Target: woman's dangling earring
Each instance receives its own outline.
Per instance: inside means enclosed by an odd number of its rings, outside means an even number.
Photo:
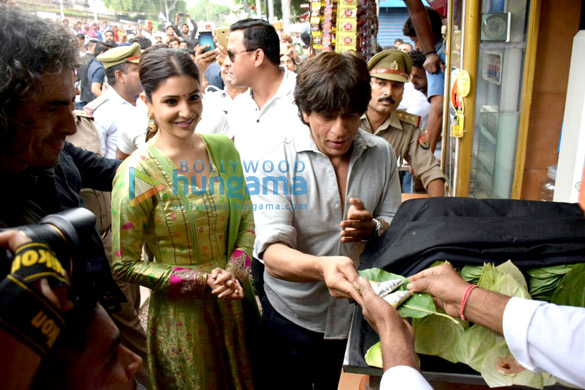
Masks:
[[[150,110],[148,114],[149,115],[148,128],[149,132],[156,133],[156,132],[158,128],[154,119],[154,114]]]

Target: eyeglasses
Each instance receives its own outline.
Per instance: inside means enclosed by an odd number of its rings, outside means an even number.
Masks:
[[[236,55],[244,53],[251,52],[256,50],[258,49],[252,49],[239,52],[233,52],[228,49],[227,50],[227,54],[231,62],[234,62],[235,58]]]

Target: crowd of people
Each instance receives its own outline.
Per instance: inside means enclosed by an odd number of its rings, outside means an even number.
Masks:
[[[196,43],[196,31],[169,26],[166,40],[145,49],[140,42],[112,47],[107,46],[108,25],[55,25],[15,7],[0,7],[0,176],[12,189],[1,192],[0,224],[3,228],[37,223],[48,214],[86,205],[103,217],[84,250],[110,271],[124,297],[115,311],[106,303],[103,288],[71,299],[69,281],[56,265],[49,247],[12,230],[0,232],[0,245],[26,260],[24,269],[15,266],[0,286],[3,297],[0,307],[0,370],[7,389],[98,389],[337,389],[354,303],[362,306],[364,315],[381,337],[384,362],[383,388],[429,388],[418,369],[411,328],[390,305],[377,297],[356,270],[366,242],[383,236],[401,202],[400,161],[407,160],[430,196],[444,196],[445,178],[433,154],[435,138],[423,135],[420,115],[408,111],[421,98],[406,97],[408,80],[430,105],[427,128],[432,127],[433,84],[424,70],[441,53],[384,49],[367,62],[352,54],[325,53],[309,58],[287,34],[279,36],[272,25],[261,19],[244,19],[232,24],[226,47],[210,50]],[[583,385],[585,311],[580,309],[540,306],[477,289],[473,291],[446,266],[411,276],[410,290],[431,293],[450,316],[464,316],[504,334],[518,360],[529,369],[545,369],[571,383]],[[517,317],[510,313],[531,309],[537,325],[557,335],[570,326],[573,338],[550,353],[530,326],[516,329]],[[151,289],[146,331],[138,322],[139,285]],[[81,59],[75,33],[92,35]],[[547,317],[551,312],[571,319],[547,328]],[[24,303],[39,310],[15,310],[16,303]],[[470,295],[465,314],[460,303],[463,295]],[[29,261],[40,253],[51,261]],[[76,108],[75,79],[81,84]],[[430,43],[440,48],[440,36]]]

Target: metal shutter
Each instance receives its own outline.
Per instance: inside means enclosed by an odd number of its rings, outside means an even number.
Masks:
[[[411,43],[414,48],[414,43],[407,37],[403,36],[402,29],[409,16],[408,10],[405,8],[380,8],[379,18],[378,16],[379,24],[379,29],[377,39],[378,44],[383,47],[386,47],[394,44],[395,39],[400,38],[405,42]]]

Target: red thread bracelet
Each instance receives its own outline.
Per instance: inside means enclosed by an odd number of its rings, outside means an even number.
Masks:
[[[463,296],[461,303],[460,317],[462,321],[467,321],[464,314],[465,307],[470,294],[472,290],[479,286],[473,284],[469,286],[468,287]]]

